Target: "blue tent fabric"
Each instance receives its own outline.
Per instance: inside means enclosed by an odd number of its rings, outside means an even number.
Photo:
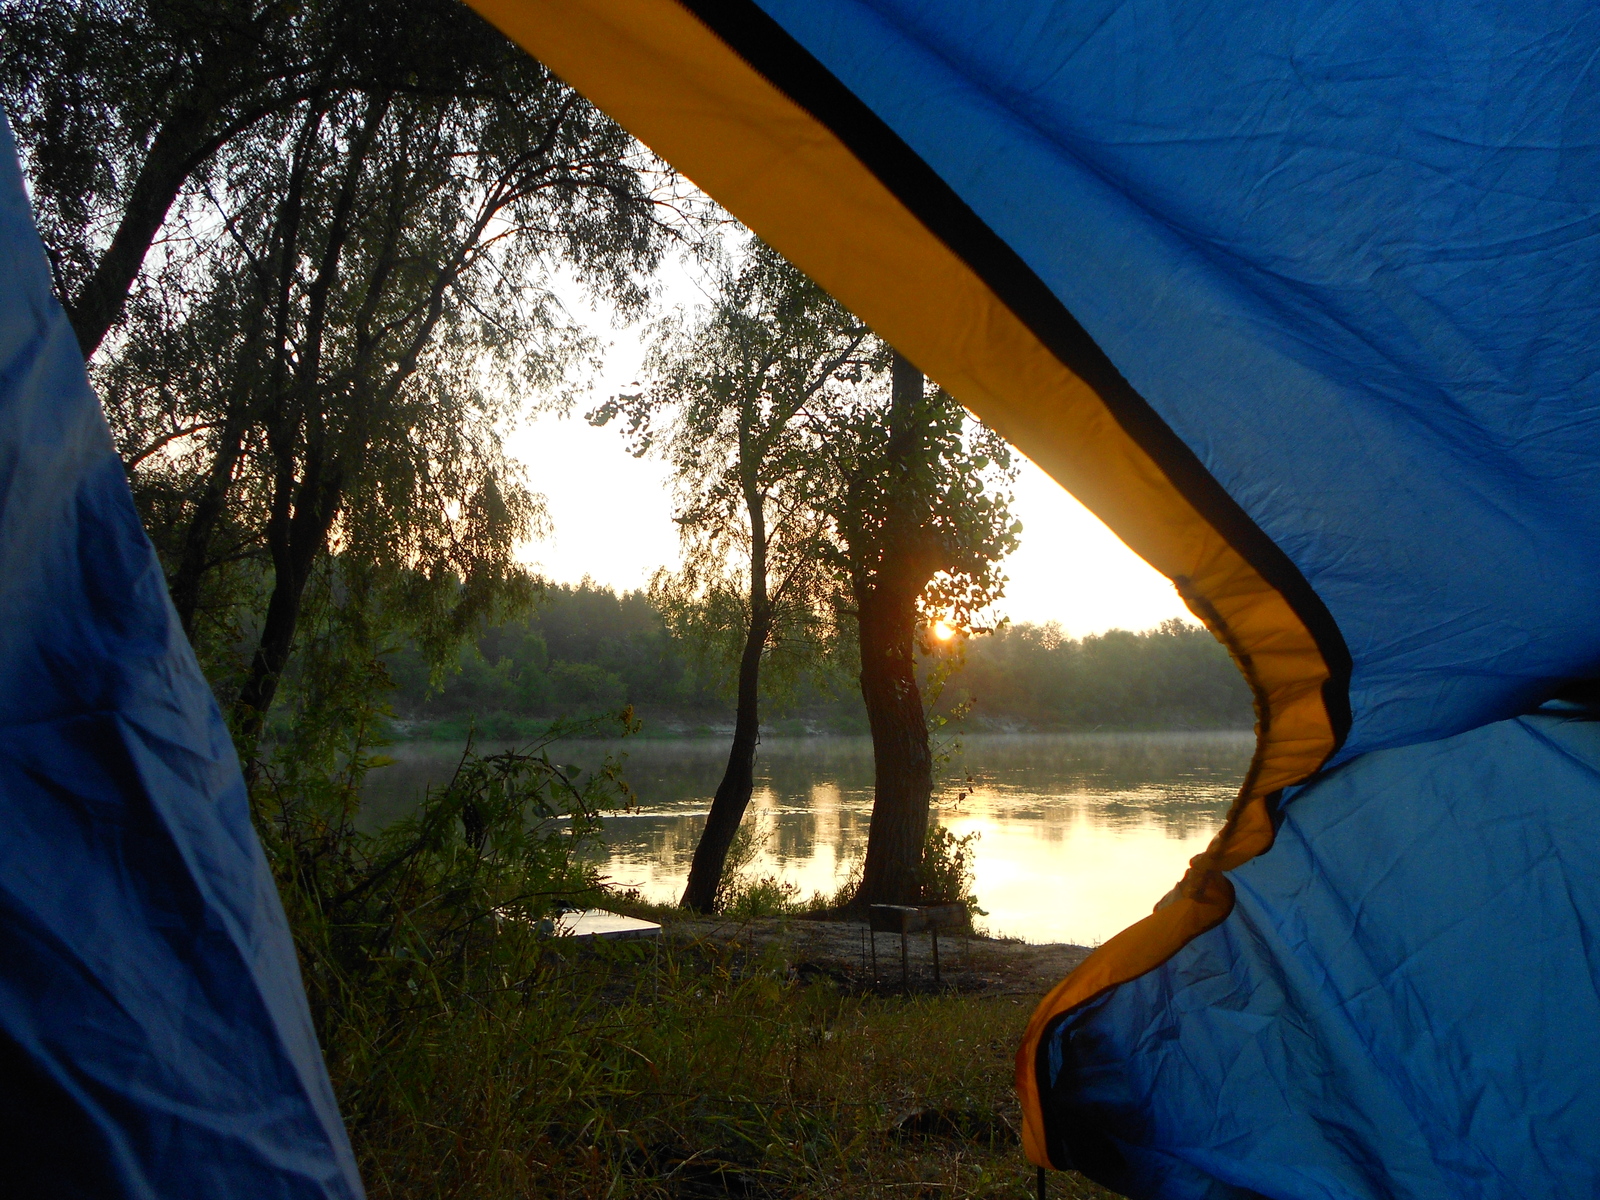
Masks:
[[[1449,739],[1366,755],[1302,788],[1287,806],[1274,848],[1232,873],[1238,900],[1227,922],[1191,941],[1167,964],[1059,1017],[1040,1047],[1047,1127],[1061,1155],[1127,1195],[1219,1200],[1253,1196],[1378,1200],[1389,1198],[1590,1197],[1600,1193],[1600,843],[1600,721],[1540,713],[1497,723]]]
[[[1600,578],[1600,471],[1594,470],[1600,420],[1600,12],[1582,1],[1532,4],[1327,3],[1015,0],[977,5],[948,0],[762,0],[759,7],[903,139],[1042,280],[1148,402],[1300,571],[1329,610],[1352,654],[1351,725],[1341,756],[1448,735],[1520,712],[1565,679],[1600,674],[1600,633],[1590,615]]]
[[[176,618],[66,316],[52,295],[46,260],[32,223],[9,128],[0,117],[0,1161],[7,1196],[357,1198],[363,1191],[313,1030],[284,914],[250,820],[242,776],[228,733]]]

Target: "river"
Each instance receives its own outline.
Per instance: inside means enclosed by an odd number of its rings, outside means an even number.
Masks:
[[[959,836],[976,832],[975,887],[987,931],[1037,941],[1097,945],[1150,911],[1216,831],[1243,777],[1254,742],[1248,733],[1173,733],[968,735],[951,745],[935,791],[935,818]],[[752,869],[793,881],[804,895],[834,892],[864,851],[872,798],[871,745],[866,738],[768,738],[759,749],[754,797],[748,815],[766,844]],[[607,816],[604,871],[613,882],[656,900],[675,900],[681,891],[698,832],[725,761],[726,744],[719,739],[572,744],[570,758],[593,763],[603,751],[626,755],[625,775],[638,793],[639,811]],[[378,824],[411,807],[427,785],[448,779],[461,747],[416,741],[391,748],[394,763],[369,776],[362,823]]]

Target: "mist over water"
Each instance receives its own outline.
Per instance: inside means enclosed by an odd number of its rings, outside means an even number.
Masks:
[[[1216,832],[1244,776],[1254,743],[1250,733],[1171,733],[971,734],[949,745],[950,758],[936,769],[935,819],[960,836],[977,831],[975,888],[988,931],[1036,941],[1098,944],[1145,915]],[[752,870],[793,881],[804,895],[834,892],[864,852],[872,800],[872,746],[867,738],[769,738],[758,750],[755,791],[746,819],[766,834],[766,847]],[[719,739],[683,741],[576,742],[551,754],[588,767],[608,752],[626,756],[625,775],[638,794],[640,812],[607,815],[605,874],[657,901],[678,899],[701,826],[726,760],[727,744]],[[379,825],[410,809],[428,785],[448,780],[462,748],[438,743],[410,743],[393,748],[394,765],[375,770],[368,781],[362,824]]]

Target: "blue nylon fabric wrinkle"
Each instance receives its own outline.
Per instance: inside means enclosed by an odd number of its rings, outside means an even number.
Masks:
[[[1561,680],[1600,673],[1600,631],[1589,616],[1600,573],[1600,479],[1593,448],[1600,440],[1600,343],[1600,69],[1600,14],[1583,4],[1434,6],[1416,4],[934,3],[764,0],[760,6],[886,121],[1033,269],[1229,492],[1301,570],[1337,621],[1353,657],[1352,728],[1341,757],[1445,736],[1523,711]]]
[[[314,1035],[284,915],[250,820],[240,768],[219,712],[177,622],[65,315],[51,294],[47,265],[32,225],[9,129],[0,117],[0,823],[0,1139],[9,1195],[63,1197],[269,1197],[353,1200],[363,1192]]]
[[[1600,1190],[1600,1092],[1600,948],[1595,941],[1600,872],[1591,850],[1600,840],[1600,722],[1539,715],[1494,724],[1444,741],[1367,755],[1310,784],[1288,809],[1273,850],[1231,873],[1238,897],[1234,913],[1163,966],[1070,1013],[1047,1047],[1054,1062],[1071,1062],[1071,1070],[1050,1072],[1068,1120],[1093,1127],[1123,1161],[1102,1180],[1132,1196],[1333,1198],[1590,1197]]]
[[[1059,1118],[1052,1153],[1137,1199],[1585,1197],[1600,1193],[1600,954],[1594,935],[1600,916],[1600,724],[1524,713],[1560,681],[1600,674],[1600,393],[1600,11],[1583,4],[1035,2],[966,5],[944,0],[758,0],[766,11],[919,154],[1060,299],[1137,390],[1301,572],[1332,614],[1352,655],[1352,728],[1333,769],[1283,798],[1275,847],[1235,871],[1235,911],[1160,967],[1068,1013],[1044,1045],[1046,1109]]]

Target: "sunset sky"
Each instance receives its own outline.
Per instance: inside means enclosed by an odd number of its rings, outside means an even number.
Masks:
[[[604,370],[570,416],[540,415],[513,431],[507,447],[527,464],[529,483],[546,497],[554,534],[525,548],[524,558],[556,582],[575,582],[585,576],[620,589],[643,587],[658,567],[676,561],[677,547],[667,467],[659,458],[634,459],[626,453],[616,429],[589,427],[581,412],[638,380],[645,349],[640,326],[612,329],[606,313],[590,310],[574,290],[565,296],[570,312],[583,320],[606,348]],[[1170,583],[1126,548],[1108,529],[1043,472],[1024,460],[1013,507],[1024,525],[1020,548],[1004,565],[1011,582],[997,610],[1015,622],[1057,621],[1073,637],[1117,627],[1140,631],[1172,616],[1189,616]],[[662,307],[689,309],[705,300],[692,273],[674,264],[662,274]]]

